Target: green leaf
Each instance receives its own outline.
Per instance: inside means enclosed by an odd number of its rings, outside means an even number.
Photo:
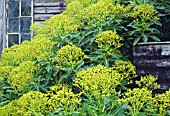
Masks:
[[[50,70],[50,63],[47,63],[46,68],[46,69],[49,74]]]
[[[141,39],[145,42],[148,42],[148,36],[146,34],[142,33],[143,38]]]
[[[156,21],[155,24],[159,26],[163,26],[162,25],[160,21]]]
[[[116,109],[115,110],[113,114],[113,116],[118,116],[122,115],[122,114],[126,108],[128,106],[129,102],[124,103],[122,106],[121,106]]]
[[[121,85],[121,90],[128,90],[128,88],[121,84],[120,87]]]
[[[140,30],[132,30],[134,31],[130,31],[128,34],[131,36],[136,32]]]
[[[96,61],[101,58],[103,58],[103,57],[102,53],[101,55],[93,55],[86,57],[92,61]]]
[[[95,31],[89,30],[87,30],[81,34],[84,34],[82,35],[86,37],[87,36],[88,36],[94,32]]]
[[[170,115],[170,110],[167,110],[168,115]]]
[[[90,39],[90,43],[91,42],[90,44],[91,46],[96,38],[96,36],[92,36]]]
[[[162,10],[166,8],[165,6],[155,6],[156,9],[161,9]]]
[[[133,47],[134,46],[139,42],[141,38],[139,37],[135,39],[133,43]]]
[[[151,31],[153,33],[159,34],[160,32],[158,29],[154,28],[147,28],[146,31]]]
[[[37,61],[36,60],[35,65],[39,65],[44,64],[44,60],[39,60],[41,61]]]
[[[149,38],[150,36],[153,40],[157,41],[160,41],[160,39],[154,35],[150,35]]]
[[[77,66],[76,71],[77,71],[84,65],[84,61],[83,61]]]
[[[105,56],[104,59],[104,65],[109,67],[109,62]]]
[[[0,106],[3,106],[9,103],[11,101],[9,100],[5,100],[7,101],[0,102]]]
[[[145,112],[139,112],[138,116],[146,116]]]
[[[131,24],[127,25],[128,26],[138,30],[140,30],[140,28],[136,26],[141,26],[137,24],[129,23]]]
[[[156,16],[161,17],[167,16],[167,14],[159,14]]]
[[[61,84],[65,79],[66,81],[71,73],[67,73],[63,75],[62,75],[59,80],[58,84]]]

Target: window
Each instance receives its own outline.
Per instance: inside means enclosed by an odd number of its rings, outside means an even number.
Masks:
[[[15,44],[20,44],[25,40],[31,40],[31,36],[30,27],[33,22],[33,0],[8,0],[7,6],[8,10],[7,15],[7,47],[10,47]]]

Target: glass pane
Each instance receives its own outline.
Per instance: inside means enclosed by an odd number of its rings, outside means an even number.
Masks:
[[[8,21],[8,32],[11,33],[19,32],[19,18],[9,18]]]
[[[8,0],[11,1],[20,1],[18,0]]]
[[[31,2],[21,2],[21,16],[31,16]]]
[[[19,44],[19,34],[9,34],[8,37],[8,47],[10,47],[16,44]]]
[[[33,0],[21,0],[21,2],[31,2]]]
[[[15,1],[17,0],[13,1],[12,1],[7,4],[9,5],[8,12],[8,16],[11,17],[19,17],[19,1]]]
[[[25,18],[21,18],[20,21],[21,21],[20,24],[20,29],[21,33],[29,33],[30,32],[30,28],[32,19],[31,17],[26,17],[28,18],[23,17]]]
[[[22,42],[26,40],[31,41],[31,34],[21,34],[21,42]]]

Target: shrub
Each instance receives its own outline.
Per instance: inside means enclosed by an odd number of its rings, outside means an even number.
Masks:
[[[58,110],[59,115],[66,115],[70,112],[76,110],[77,106],[78,108],[81,102],[80,94],[74,94],[67,86],[63,85],[57,85],[59,86],[55,86],[51,87],[51,90],[46,94],[39,92],[35,91],[31,91],[26,94],[23,94],[23,95],[20,99],[12,101],[8,105],[1,107],[0,108],[1,115],[7,116],[8,115],[12,115],[16,116],[21,115],[43,115],[52,115],[54,112],[55,109],[56,111],[57,114],[57,110]]]
[[[120,77],[119,73],[118,73],[110,68],[105,67],[101,65],[97,65],[99,66],[94,67],[91,69],[84,70],[77,73],[77,77],[74,83],[74,86],[81,87],[79,88],[85,92],[83,93],[91,99],[95,96],[99,98],[93,98],[96,99],[101,99],[101,97],[104,98],[105,96],[107,97],[111,95],[112,94],[116,93],[116,92],[115,88],[121,83],[120,80],[121,77]]]
[[[146,42],[151,41],[159,41],[157,35],[161,32],[156,28],[162,24],[159,21],[158,12],[152,4],[147,0],[132,1],[116,0],[67,0],[68,4],[66,10],[61,14],[54,16],[42,24],[35,23],[30,27],[34,34],[32,42],[25,41],[20,45],[13,46],[4,50],[0,62],[0,112],[4,115],[71,115],[75,116],[84,115],[118,115],[153,115],[157,114],[162,115],[169,115],[169,91],[163,94],[152,96],[152,90],[157,88],[160,86],[155,82],[157,79],[150,75],[142,77],[140,81],[135,81],[139,88],[129,89],[127,85],[131,84],[133,78],[137,77],[135,67],[128,59],[131,46],[136,44],[142,41]],[[162,101],[161,97],[167,98]]]
[[[62,67],[62,66],[67,67],[72,67],[72,69],[74,65],[75,66],[81,63],[85,57],[85,55],[82,51],[81,48],[79,48],[74,45],[70,46],[71,45],[65,45],[67,46],[63,46],[60,50],[58,50],[56,54],[57,54],[55,58],[54,57],[54,61],[58,62],[57,63],[57,66]]]
[[[169,90],[162,94],[159,94],[154,97],[151,103],[153,104],[152,110],[153,109],[151,112],[156,112],[161,115],[170,115],[170,111],[169,113],[170,109],[170,88]]]
[[[7,65],[12,66],[17,66],[21,63],[27,61],[36,59],[41,60],[39,59],[44,59],[48,58],[48,57],[50,54],[51,47],[53,46],[53,41],[52,43],[49,39],[45,38],[38,38],[40,39],[36,39],[30,42],[26,41],[25,41],[20,45],[15,45],[10,48],[7,48],[3,50],[2,57],[1,61],[2,65],[7,66]]]
[[[46,95],[40,92],[34,92],[32,91],[28,93],[23,95],[19,100],[15,100],[11,102],[7,105],[0,108],[1,114],[2,115],[6,116],[8,115],[12,115],[16,116],[21,115],[39,115],[46,114],[47,112],[47,104],[48,98],[45,96]]]

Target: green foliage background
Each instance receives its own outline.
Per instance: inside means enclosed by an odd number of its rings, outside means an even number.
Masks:
[[[4,49],[0,63],[0,111],[2,116],[14,115],[34,115],[38,116],[40,115],[83,116],[91,115],[94,116],[119,116],[128,115],[132,116],[145,115],[170,115],[170,90],[165,93],[153,95],[152,90],[159,88],[159,84],[155,82],[158,79],[150,75],[141,78],[141,80],[133,82],[133,79],[137,77],[135,67],[128,59],[130,58],[130,50],[131,46],[136,45],[138,42],[161,41],[157,36],[163,33],[158,28],[163,25],[160,21],[160,16],[164,16],[165,10],[169,8],[169,1],[161,2],[163,1],[158,2],[153,0],[96,0],[67,0],[67,9],[62,13],[52,17],[41,24],[36,23],[31,26],[31,29],[34,34],[32,42],[25,41],[20,45],[15,45],[10,48]],[[131,83],[138,85],[136,88],[128,88]]]

